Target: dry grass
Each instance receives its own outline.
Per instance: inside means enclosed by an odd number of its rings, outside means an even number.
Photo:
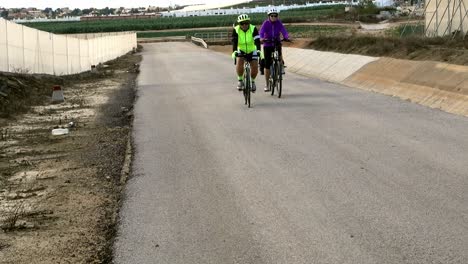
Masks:
[[[334,37],[332,36],[320,37],[313,41],[309,47],[318,50],[374,56],[383,56],[403,59],[420,60],[426,60],[441,61],[455,64],[468,65],[468,38],[436,38],[414,37],[407,38],[387,37],[383,37],[368,35],[363,36],[341,37],[340,36]]]
[[[10,208],[9,208],[7,212],[3,213],[7,216],[3,219],[2,224],[2,228],[5,232],[13,230],[20,227],[17,224],[19,219],[24,215],[25,211],[25,205],[23,201],[19,201],[21,202],[16,203]]]

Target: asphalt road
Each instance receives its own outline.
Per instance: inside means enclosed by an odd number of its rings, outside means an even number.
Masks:
[[[138,85],[138,97],[135,108],[134,135],[135,152],[133,174],[127,185],[115,248],[115,263],[198,263],[202,264],[247,263],[353,263],[357,264],[378,263],[468,263],[468,118],[442,112],[391,97],[359,90],[287,73],[283,98],[279,99],[259,91],[252,97],[253,109],[246,108],[240,93],[236,91],[234,65],[228,56],[185,43],[172,43],[145,44]],[[259,89],[264,83],[263,76],[258,76]]]

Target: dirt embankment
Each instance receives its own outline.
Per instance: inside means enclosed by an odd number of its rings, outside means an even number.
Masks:
[[[317,48],[323,51],[332,51],[340,53],[364,55],[376,57],[382,52],[386,55],[360,69],[347,79],[341,82],[348,86],[399,97],[405,100],[420,104],[452,113],[468,116],[468,51],[464,47],[467,43],[461,43],[445,42],[441,40],[426,40],[419,43],[414,40],[401,40],[377,38],[370,36],[364,36],[355,40],[338,37],[322,38],[318,43],[312,39],[295,39],[293,43],[285,43],[286,47],[305,49]],[[321,63],[316,59],[325,59],[329,57],[323,53],[324,56],[316,57],[300,57],[301,65],[307,65],[309,60],[314,64]],[[231,45],[223,46],[210,46],[210,49],[227,54],[232,52]],[[344,65],[335,65],[330,72],[325,69],[321,76],[311,75],[317,78],[324,78],[329,75],[338,67],[348,68]],[[325,42],[326,38],[332,42]],[[358,45],[361,41],[363,45]]]
[[[97,72],[65,77],[1,74],[0,79],[4,86],[0,101],[1,114],[0,127],[0,263],[109,263],[117,210],[121,191],[122,166],[125,162],[126,152],[131,129],[132,111],[135,92],[135,82],[141,57],[136,54],[129,54],[100,67]],[[59,104],[50,104],[53,84],[60,84],[66,101]],[[69,128],[69,134],[53,136],[51,130],[58,127]]]
[[[392,58],[419,61],[436,61],[461,65],[468,65],[468,38],[463,39],[457,38],[432,38],[414,37],[408,38],[386,37],[370,35],[361,35],[351,36],[340,36],[320,37],[310,42],[307,46],[307,48],[323,51],[329,51],[350,54],[354,54],[379,57],[388,57]]]

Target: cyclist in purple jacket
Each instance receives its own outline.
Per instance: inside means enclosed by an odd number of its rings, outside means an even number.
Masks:
[[[270,75],[270,67],[272,64],[272,54],[274,50],[274,41],[278,41],[282,40],[280,38],[281,34],[285,41],[289,41],[289,36],[287,31],[282,23],[278,17],[279,13],[277,9],[272,8],[267,11],[268,17],[269,18],[265,20],[262,25],[259,33],[261,42],[263,43],[264,65],[263,64],[266,83],[264,90],[265,92],[269,92],[268,82]],[[279,54],[282,60],[282,51],[281,46],[279,42]],[[284,66],[284,60],[283,63]]]

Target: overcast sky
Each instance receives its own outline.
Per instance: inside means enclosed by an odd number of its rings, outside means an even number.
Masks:
[[[171,5],[181,5],[204,4],[228,4],[238,2],[245,2],[247,1],[233,0],[0,0],[0,7],[12,8],[29,7],[34,7],[42,9],[49,7],[53,8],[53,9],[65,7],[74,8],[80,8],[80,9],[93,7],[98,8],[111,7],[109,8],[124,7],[143,7],[152,6],[167,7]]]

